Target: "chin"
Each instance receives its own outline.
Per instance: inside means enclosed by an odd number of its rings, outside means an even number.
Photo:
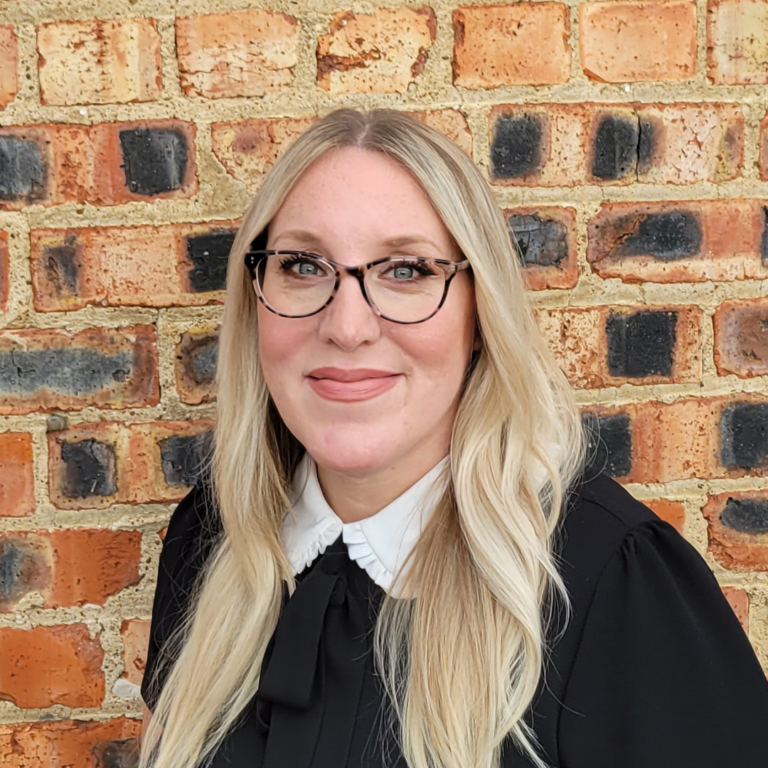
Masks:
[[[396,458],[394,448],[400,441],[392,434],[382,434],[381,428],[375,429],[361,425],[350,425],[343,428],[337,428],[302,442],[318,464],[332,471],[353,475],[367,475],[372,471],[379,470],[394,463]]]

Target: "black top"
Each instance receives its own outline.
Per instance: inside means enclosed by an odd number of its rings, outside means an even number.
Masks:
[[[684,538],[608,476],[599,473],[573,487],[558,536],[561,571],[571,599],[573,616],[551,649],[540,689],[528,714],[550,766],[564,768],[760,768],[768,767],[768,684],[750,643],[706,563]],[[259,692],[213,759],[212,768],[359,768],[406,767],[390,729],[381,727],[389,713],[372,665],[371,634],[383,592],[350,557],[340,537],[297,578],[297,589],[285,605],[264,659]],[[147,683],[165,641],[185,607],[192,582],[210,550],[206,530],[215,530],[219,520],[200,488],[194,488],[173,513],[161,554],[142,697],[151,709],[158,699]],[[503,768],[531,768],[531,763],[508,742],[503,754]]]

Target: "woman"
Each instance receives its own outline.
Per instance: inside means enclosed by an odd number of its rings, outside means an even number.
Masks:
[[[339,111],[314,124],[279,160],[246,214],[231,254],[220,344],[218,413],[211,478],[200,482],[172,514],[161,557],[143,696],[152,713],[143,741],[142,766],[189,768],[196,765],[267,768],[563,766],[569,768],[631,768],[755,766],[768,761],[768,686],[751,647],[704,561],[677,533],[598,469],[585,469],[585,443],[573,394],[536,329],[503,218],[485,181],[465,155],[445,137],[398,113]]]

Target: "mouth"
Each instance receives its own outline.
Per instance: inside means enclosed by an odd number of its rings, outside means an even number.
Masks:
[[[313,391],[322,398],[327,400],[345,402],[355,402],[371,399],[380,395],[394,387],[400,378],[400,374],[376,369],[354,369],[320,368],[310,372],[307,377],[308,382]]]

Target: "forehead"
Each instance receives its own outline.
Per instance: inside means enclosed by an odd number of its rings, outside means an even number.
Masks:
[[[400,237],[422,235],[434,240],[442,247],[447,247],[453,242],[447,229],[422,188],[410,172],[397,162],[381,153],[357,148],[345,147],[328,152],[311,165],[299,178],[270,224],[270,242],[297,227],[321,240],[349,238],[359,241],[389,241]]]

